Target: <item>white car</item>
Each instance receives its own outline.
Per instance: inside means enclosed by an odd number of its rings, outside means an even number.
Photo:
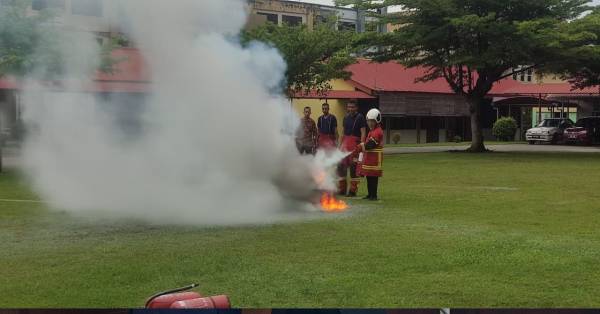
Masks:
[[[564,118],[552,118],[548,119],[545,119],[537,126],[526,131],[526,139],[529,144],[534,144],[537,142],[541,142],[555,144],[562,139],[563,134],[565,129],[573,126],[575,124],[572,120]]]

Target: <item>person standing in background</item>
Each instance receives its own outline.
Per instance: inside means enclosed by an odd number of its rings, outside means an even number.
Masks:
[[[340,146],[340,151],[352,153],[356,149],[359,144],[365,142],[367,124],[364,116],[358,112],[358,107],[356,101],[351,101],[347,103],[347,114],[345,117],[343,122],[344,132]],[[346,195],[350,197],[355,197],[358,190],[360,179],[357,173],[357,164],[358,160],[357,156],[350,154],[339,163],[338,168],[338,174],[339,178],[338,187],[338,191],[339,195]],[[350,177],[350,186],[348,190],[348,183],[347,176],[349,171]]]
[[[311,107],[304,107],[304,117],[301,119],[299,127],[296,134],[296,144],[300,154],[315,154],[316,150],[316,143],[318,134],[316,124],[314,120],[310,117],[311,113]]]
[[[322,109],[323,115],[318,118],[317,126],[318,130],[318,149],[326,150],[332,150],[337,147],[337,143],[339,136],[337,129],[337,118],[333,115],[329,113],[330,108],[328,103],[322,104]]]

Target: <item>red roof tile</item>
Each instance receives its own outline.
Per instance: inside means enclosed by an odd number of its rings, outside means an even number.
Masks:
[[[89,92],[128,92],[135,93],[148,92],[150,88],[151,75],[148,67],[145,63],[139,50],[130,48],[121,48],[113,51],[112,55],[117,62],[113,67],[113,73],[109,73],[97,72],[94,80],[94,84],[84,87],[84,91]],[[0,78],[0,89],[20,89],[18,81],[13,78],[8,77]],[[52,88],[64,90],[66,88],[60,83]]]
[[[424,67],[420,67],[408,68],[396,62],[379,63],[373,63],[368,60],[362,59],[357,63],[350,66],[349,71],[353,73],[351,80],[361,89],[383,92],[412,92],[454,94],[447,82],[442,78],[426,82],[416,82],[416,79],[425,75],[427,71]],[[571,84],[567,83],[555,83],[533,84],[516,81],[511,78],[507,78],[496,83],[490,92],[490,95],[500,96],[505,95],[522,95],[545,94],[587,94],[594,93],[598,94],[598,88],[589,88],[582,90],[572,90]]]
[[[502,94],[507,95],[527,95],[550,94],[598,94],[599,92],[598,88],[596,87],[580,89],[576,89],[574,90],[571,84],[567,82],[563,83],[550,83],[536,84],[528,83],[530,84],[521,83],[510,87],[494,89],[493,92]],[[510,80],[514,82],[514,80]]]
[[[363,59],[349,67],[349,71],[353,73],[352,80],[361,86],[374,91],[397,92],[416,92],[439,93],[453,93],[444,79],[438,79],[433,81],[421,83],[415,82],[415,79],[424,75],[425,69],[420,67],[412,68],[407,68],[395,62],[380,63],[374,63]]]
[[[18,83],[14,78],[8,77],[0,77],[0,90],[5,89],[18,89],[19,87]]]
[[[294,98],[307,99],[374,99],[375,97],[361,91],[344,91],[333,90],[320,94],[313,91],[308,94],[302,93],[297,93]]]
[[[442,78],[427,82],[416,82],[416,79],[425,75],[426,69],[422,67],[408,68],[395,62],[379,63],[373,63],[368,60],[362,59],[348,68],[353,74],[350,81],[359,91],[330,91],[325,95],[320,95],[315,92],[306,95],[298,94],[297,98],[326,99],[366,99],[373,98],[373,92],[408,92],[453,94],[446,81]],[[123,48],[114,50],[113,55],[117,60],[123,59],[115,65],[113,74],[97,72],[94,86],[89,87],[88,91],[105,92],[146,92],[150,90],[151,72],[139,50],[131,48]],[[599,94],[598,88],[589,88],[582,90],[572,90],[571,85],[566,83],[528,84],[507,78],[495,84],[489,95],[499,97],[521,95],[555,94]],[[16,80],[4,77],[0,79],[0,89],[18,89],[19,85]]]
[[[142,83],[151,81],[151,74],[149,68],[145,62],[141,53],[137,49],[129,48],[121,48],[113,51],[112,56],[118,62],[113,66],[114,70],[113,73],[108,73],[98,72],[95,79],[97,81],[124,82],[135,82]]]

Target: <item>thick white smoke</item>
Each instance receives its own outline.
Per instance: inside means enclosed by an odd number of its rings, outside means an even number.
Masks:
[[[266,223],[307,216],[302,208],[307,207],[316,187],[313,177],[343,156],[311,158],[298,156],[291,139],[281,132],[289,104],[283,97],[273,95],[283,78],[285,63],[276,50],[257,44],[245,50],[236,41],[236,35],[246,22],[246,2],[242,0],[128,0],[121,3],[130,20],[132,40],[139,46],[152,73],[152,92],[141,111],[138,132],[130,136],[118,127],[114,113],[106,109],[115,107],[110,97],[103,100],[81,91],[90,83],[81,78],[91,76],[99,58],[95,42],[81,34],[64,45],[64,56],[68,64],[67,88],[71,93],[54,93],[31,83],[24,98],[26,106],[24,118],[31,131],[24,147],[24,164],[37,191],[54,207],[78,213],[107,213],[113,217],[140,219],[157,223],[213,224],[243,224]],[[334,185],[330,177],[321,183],[330,189]]]

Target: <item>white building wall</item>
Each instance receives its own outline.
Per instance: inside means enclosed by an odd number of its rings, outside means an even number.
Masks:
[[[102,4],[102,11],[100,16],[92,16],[77,14],[73,14],[73,2],[78,0],[64,0],[65,5],[63,10],[57,12],[57,16],[54,21],[57,24],[67,30],[72,30],[99,33],[97,34],[117,33],[120,31],[118,27],[119,22],[118,13],[119,0],[99,0]],[[38,11],[34,10],[30,7],[29,12],[31,14],[37,14]]]

